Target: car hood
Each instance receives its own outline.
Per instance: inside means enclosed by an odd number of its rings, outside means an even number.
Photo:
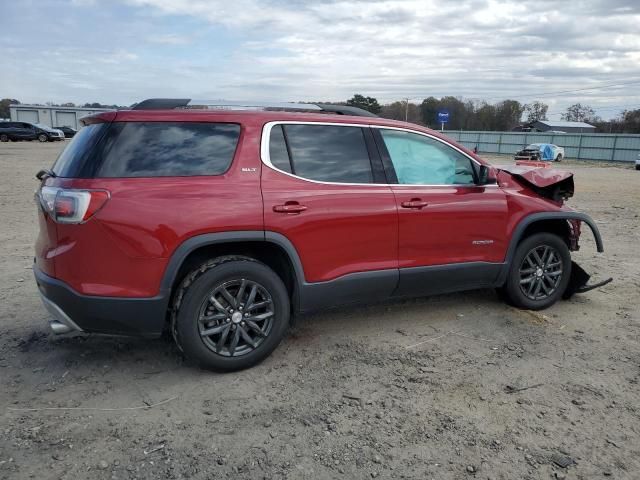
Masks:
[[[495,166],[499,170],[508,173],[516,179],[526,184],[542,196],[556,200],[566,199],[573,196],[574,188],[573,173],[566,171],[540,167],[513,165],[506,165],[504,166]]]
[[[573,173],[568,171],[558,170],[551,168],[546,168],[529,166],[511,165],[499,166],[497,168],[523,180],[537,187],[544,188],[571,178],[573,177]]]
[[[38,128],[40,130],[50,133],[56,133],[60,132],[60,130],[45,126],[39,126],[39,125],[35,127]]]

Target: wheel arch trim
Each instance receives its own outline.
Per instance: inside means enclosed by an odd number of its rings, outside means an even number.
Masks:
[[[182,242],[171,254],[161,281],[160,290],[164,292],[170,292],[172,288],[179,270],[186,258],[193,252],[199,248],[218,244],[248,242],[266,242],[274,244],[282,248],[293,265],[295,281],[298,286],[304,283],[304,271],[297,251],[291,242],[283,235],[275,232],[256,230],[244,230],[242,231],[220,232],[196,235]]]
[[[510,264],[515,254],[516,249],[527,227],[539,221],[552,220],[579,220],[588,225],[594,235],[597,251],[601,254],[604,250],[603,243],[601,235],[597,226],[591,217],[581,212],[539,212],[524,217],[516,226],[510,240],[508,249],[505,258],[504,267],[500,277],[500,283],[503,283],[506,278]]]

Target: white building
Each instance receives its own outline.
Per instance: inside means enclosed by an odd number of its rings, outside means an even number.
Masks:
[[[19,121],[31,123],[38,123],[54,127],[59,127],[68,126],[77,129],[81,127],[79,120],[83,117],[100,112],[110,111],[111,109],[72,107],[65,107],[34,105],[17,104],[12,104],[10,107],[10,115],[11,121]]]

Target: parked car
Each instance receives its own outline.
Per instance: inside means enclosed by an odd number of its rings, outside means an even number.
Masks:
[[[53,141],[63,141],[65,138],[65,134],[61,130],[53,128],[43,124],[36,123],[32,125],[35,127],[37,138],[40,142]]]
[[[227,371],[250,367],[268,356],[280,343],[293,317],[305,312],[356,303],[494,287],[514,306],[535,310],[547,308],[560,299],[602,284],[588,285],[589,275],[571,260],[570,252],[577,250],[583,222],[592,230],[599,253],[604,247],[594,220],[564,204],[574,191],[573,174],[552,169],[493,166],[445,136],[418,125],[379,118],[353,107],[301,104],[279,105],[276,111],[190,109],[188,100],[150,99],[132,109],[101,113],[85,118],[81,129],[49,170],[38,172],[39,233],[35,247],[34,275],[45,305],[51,315],[50,327],[56,334],[76,331],[158,337],[167,328],[184,354],[206,368]]]
[[[640,170],[640,154],[638,154],[638,156],[636,160],[635,161],[635,168],[636,170]]]
[[[45,125],[39,124],[34,124],[23,122],[16,122],[11,121],[7,122],[0,122],[0,142],[28,140],[38,140],[44,142],[58,140],[64,140],[64,134],[59,130],[53,129]]]
[[[77,130],[72,128],[72,127],[67,126],[63,126],[61,127],[54,127],[57,129],[63,132],[66,139],[67,138],[73,138],[74,136],[77,132]]]
[[[522,150],[515,153],[515,160],[549,161],[554,161],[559,162],[564,158],[565,154],[564,148],[553,144],[535,143],[527,146]]]

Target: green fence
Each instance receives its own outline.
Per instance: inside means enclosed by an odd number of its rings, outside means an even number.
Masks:
[[[630,134],[550,134],[542,132],[529,133],[519,132],[452,131],[444,130],[446,135],[470,149],[477,146],[479,152],[512,155],[525,146],[532,143],[548,143],[557,145],[565,148],[565,156],[569,158],[591,160],[626,162],[634,162],[640,153],[640,135]]]

